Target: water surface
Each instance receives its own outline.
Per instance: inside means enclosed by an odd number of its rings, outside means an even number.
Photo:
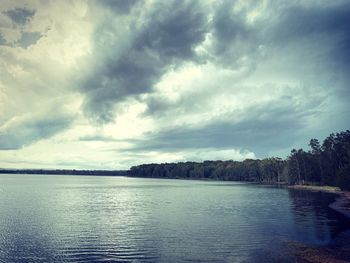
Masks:
[[[287,262],[286,257],[293,261],[289,245],[291,241],[314,245],[328,244],[337,234],[350,227],[349,219],[327,207],[335,196],[327,194],[232,182],[148,179],[117,177],[61,176],[57,175],[0,175],[0,262],[166,262],[265,262]]]

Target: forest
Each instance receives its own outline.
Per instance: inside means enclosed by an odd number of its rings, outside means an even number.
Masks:
[[[232,161],[234,160],[220,161],[188,162],[153,164],[145,164],[134,166],[127,172],[128,176],[154,178],[204,179],[209,180],[244,181],[273,184],[297,184],[337,186],[344,190],[350,190],[350,131],[346,130],[335,134],[331,134],[321,143],[316,139],[311,139],[309,143],[310,148],[306,151],[302,149],[293,149],[285,160],[276,157],[261,159],[247,159],[243,161]]]

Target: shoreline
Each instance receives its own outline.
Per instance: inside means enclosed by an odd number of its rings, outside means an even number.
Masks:
[[[323,192],[335,194],[338,196],[333,203],[329,204],[329,207],[345,216],[350,219],[350,191],[343,191],[339,189],[341,188],[329,186],[322,186],[300,185],[288,185],[287,188],[301,190],[317,192]]]
[[[339,239],[340,240],[337,245],[331,244],[324,246],[312,246],[299,243],[294,243],[290,245],[295,251],[296,256],[301,260],[296,262],[315,263],[343,263],[350,262],[350,230],[346,230],[346,231],[340,234],[340,236],[335,238],[335,240]],[[328,205],[330,208],[342,214],[350,219],[350,191],[343,191],[336,187],[324,186],[295,185],[291,185],[286,188],[309,191],[318,192],[323,192],[335,194],[337,195],[334,202]]]

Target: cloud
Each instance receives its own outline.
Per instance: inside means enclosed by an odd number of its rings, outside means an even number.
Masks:
[[[12,47],[19,47],[26,48],[36,43],[43,35],[39,32],[31,30],[31,24],[37,11],[24,8],[17,7],[17,8],[5,10],[0,13],[0,45]]]
[[[284,43],[299,40],[306,38],[311,39],[315,36],[323,38],[330,36],[340,39],[347,39],[348,37],[349,27],[347,26],[350,22],[348,14],[350,7],[348,2],[339,1],[339,2],[332,5],[311,5],[307,6],[299,5],[293,5],[285,7],[280,7],[277,18],[276,19],[277,23],[272,24],[272,28],[274,40],[278,40]]]
[[[1,134],[0,149],[18,149],[35,143],[43,139],[47,139],[67,129],[71,125],[75,115],[79,115],[79,108],[81,100],[78,93],[72,89],[70,82],[72,74],[75,74],[73,62],[82,51],[87,49],[77,49],[85,44],[84,37],[90,24],[75,21],[79,17],[76,11],[80,7],[74,8],[70,4],[65,13],[57,11],[69,2],[62,1],[58,4],[51,3],[43,5],[36,1],[23,3],[11,1],[4,1],[1,6],[0,15],[0,31],[3,40],[0,40],[0,79],[0,130]],[[72,43],[72,38],[74,41],[80,40],[76,43]],[[69,31],[73,28],[80,30]],[[8,32],[4,36],[2,32]],[[69,30],[67,24],[71,26]]]
[[[130,3],[127,19],[117,20],[122,24],[126,23],[123,29],[115,27],[113,23],[104,22],[98,27],[95,37],[97,44],[93,56],[98,58],[96,65],[89,72],[87,78],[82,81],[81,90],[85,95],[83,109],[87,117],[99,123],[113,122],[119,110],[117,105],[131,97],[139,99],[148,105],[148,115],[163,113],[177,107],[178,103],[159,95],[157,86],[168,73],[190,62],[199,67],[204,63],[215,66],[218,71],[228,69],[240,76],[233,81],[240,81],[256,72],[256,68],[263,64],[267,56],[283,56],[288,59],[291,54],[284,54],[287,50],[279,43],[284,43],[288,47],[294,43],[298,48],[293,58],[289,61],[290,75],[299,70],[306,85],[315,86],[319,71],[329,70],[325,68],[317,70],[320,64],[329,64],[331,53],[327,45],[338,44],[344,45],[343,37],[348,36],[344,24],[348,24],[344,11],[349,5],[319,6],[309,6],[251,1],[247,4],[222,1],[214,5],[199,4],[195,1],[186,1],[182,6],[174,2],[168,3],[156,3],[150,7],[144,3]],[[191,102],[189,94],[195,93],[197,97],[205,99],[214,91],[210,92],[201,89],[195,83],[193,88],[181,100]],[[323,35],[334,35],[334,42],[316,44],[313,35],[318,35],[323,39]],[[296,60],[303,57],[309,53],[310,62],[300,66]],[[318,81],[319,85],[329,83],[332,78],[325,74]],[[117,1],[113,3],[117,10],[120,3]],[[273,14],[274,7],[278,9],[279,13]],[[318,44],[316,51],[311,49]],[[340,50],[334,45],[333,50]],[[107,4],[100,3],[105,8]],[[325,18],[328,13],[331,18]],[[336,20],[337,15],[340,19]]]
[[[98,134],[94,134],[96,135],[88,135],[82,136],[77,139],[80,141],[105,141],[109,142],[114,141],[118,141],[118,140],[111,137],[106,136]]]
[[[236,4],[231,1],[224,1],[215,11],[213,16],[211,33],[212,35],[212,39],[211,56],[214,61],[227,67],[237,68],[242,66],[242,63],[249,66],[250,70],[254,67],[255,61],[261,54],[261,46],[263,43],[261,32],[262,28],[258,25],[249,23],[247,17],[250,12],[255,9],[258,4],[254,2],[253,4],[248,7],[242,8],[235,8]]]
[[[96,2],[99,4],[104,6],[109,9],[118,14],[125,14],[129,13],[131,9],[136,3],[140,2],[144,2],[145,1],[137,0],[127,0],[129,1],[121,0],[97,0]]]
[[[277,19],[278,23],[273,24],[270,30],[269,37],[275,47],[281,48],[286,45],[290,50],[302,49],[307,50],[305,59],[311,60],[319,64],[318,69],[322,67],[329,71],[330,75],[337,72],[347,72],[349,68],[349,64],[350,54],[349,50],[350,44],[350,18],[348,14],[350,11],[350,4],[346,1],[341,1],[326,5],[294,5],[287,8],[280,8]]]
[[[5,45],[6,44],[6,40],[5,39],[2,35],[1,33],[0,35],[0,45]]]
[[[104,42],[98,42],[94,56],[102,57],[82,85],[82,91],[86,95],[84,110],[88,116],[101,123],[113,122],[115,115],[115,105],[129,97],[137,96],[141,94],[152,92],[153,86],[158,82],[160,77],[170,68],[185,60],[192,60],[196,55],[194,49],[204,38],[206,23],[205,13],[193,2],[181,5],[174,2],[170,4],[157,4],[142,16],[141,21],[135,21],[133,26],[122,35],[127,43],[127,47],[120,47],[120,38],[110,38],[106,47]],[[103,25],[96,34],[96,40],[104,38],[106,34],[116,35],[119,30],[118,26]],[[119,47],[123,51],[117,52]],[[98,52],[105,52],[101,56]],[[144,17],[153,17],[150,20]]]
[[[18,40],[18,45],[24,48],[28,48],[28,47],[37,43],[37,42],[42,36],[40,32],[23,32],[19,41]]]
[[[35,15],[35,11],[24,8],[14,8],[16,9],[5,11],[4,10],[4,14],[5,14],[15,23],[20,25],[24,25],[29,22],[31,18]]]
[[[7,43],[6,39],[2,37],[1,33],[0,36],[0,45],[12,47],[20,47],[26,49],[30,46],[33,45],[35,45],[42,36],[43,35],[39,32],[21,32],[20,37],[15,41],[10,42],[12,43]]]
[[[310,101],[301,106],[295,98],[286,96],[273,101],[262,103],[240,111],[236,111],[224,114],[217,118],[195,125],[184,125],[172,127],[165,130],[161,130],[157,132],[146,134],[143,140],[129,140],[134,145],[128,150],[137,151],[150,151],[173,152],[189,149],[203,149],[211,147],[217,149],[241,149],[248,150],[255,153],[260,157],[266,156],[268,153],[277,149],[286,147],[295,141],[299,136],[300,131],[302,131],[310,117],[317,116],[321,110],[320,106],[324,98],[314,97],[312,102]]]
[[[72,116],[51,112],[44,116],[40,116],[34,120],[32,114],[28,114],[23,116],[14,118],[10,120],[1,126],[0,127],[0,150],[10,150],[19,149],[24,146],[46,138],[48,138],[56,134],[64,129],[68,128],[72,121]]]
[[[9,165],[17,160],[19,165],[26,166],[30,163],[41,166],[56,164],[83,167],[89,165],[102,168],[126,168],[137,163],[220,158],[233,159],[264,157],[277,153],[284,157],[292,147],[299,148],[306,145],[310,137],[322,138],[331,132],[346,129],[350,122],[348,102],[350,94],[349,83],[349,13],[350,5],[348,1],[271,1],[263,0],[231,1],[227,0],[185,1],[136,0],[126,1],[52,1],[45,3],[33,0],[23,2],[3,0],[0,9],[0,143],[2,150],[0,164]]]

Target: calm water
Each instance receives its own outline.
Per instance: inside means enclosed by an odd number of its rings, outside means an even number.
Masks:
[[[142,179],[121,177],[99,177],[36,175],[0,175],[0,262],[183,262],[189,261],[232,262],[287,262],[286,257],[290,258],[288,242],[295,241],[310,244],[326,244],[341,231],[350,227],[349,220],[326,206],[334,199],[332,195],[229,182],[215,182],[172,180]]]

